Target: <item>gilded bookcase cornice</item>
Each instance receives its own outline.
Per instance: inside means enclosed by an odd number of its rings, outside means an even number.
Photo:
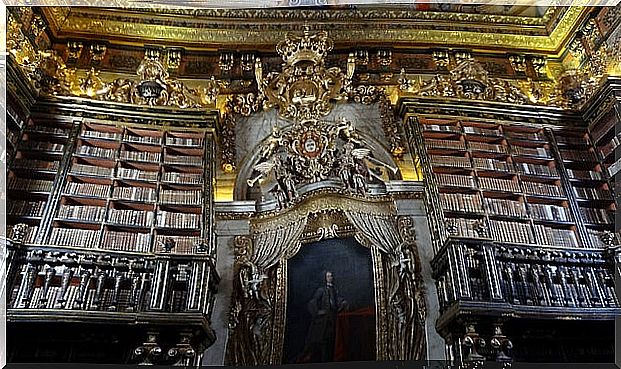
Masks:
[[[323,19],[317,16],[311,20],[328,23],[330,35],[337,42],[380,43],[389,42],[395,45],[400,43],[439,44],[485,48],[498,48],[527,50],[533,52],[558,53],[580,19],[589,9],[585,7],[571,7],[566,9],[562,18],[548,35],[526,35],[526,30],[520,31],[519,27],[506,28],[507,23],[518,22],[513,18],[520,18],[523,26],[539,26],[542,18],[515,17],[472,14],[467,15],[459,14],[459,21],[471,23],[458,30],[448,29],[434,29],[434,22],[429,22],[425,25],[410,25],[406,22],[396,22],[405,16],[398,11],[378,13],[376,17],[367,16],[349,19],[332,19],[331,12],[317,12],[312,14],[322,14]],[[60,8],[46,8],[46,16],[56,19],[57,28],[53,31],[61,36],[98,37],[105,34],[108,39],[154,41],[189,44],[236,45],[241,44],[272,45],[283,39],[292,26],[279,19],[254,19],[253,14],[261,10],[236,11],[246,15],[245,20],[227,21],[225,17],[216,22],[205,20],[200,27],[192,22],[185,26],[183,22],[170,21],[163,25],[158,22],[149,22],[145,14],[106,12],[102,10],[94,13],[90,16],[83,10],[73,10],[68,14]],[[490,24],[499,24],[507,29],[492,32],[481,32],[481,28],[487,30]],[[391,21],[375,28],[368,27],[369,22],[379,20]],[[456,14],[443,14],[441,19],[450,22]],[[430,12],[420,12],[423,19],[434,20]],[[67,19],[60,25],[59,18]],[[473,21],[465,21],[463,17],[470,18]],[[329,25],[335,21],[346,22]]]

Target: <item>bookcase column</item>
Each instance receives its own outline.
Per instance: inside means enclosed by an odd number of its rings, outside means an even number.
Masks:
[[[169,278],[170,270],[170,259],[161,259],[156,261],[156,264],[154,276],[151,299],[149,307],[150,310],[163,311],[165,308],[165,302],[167,291],[167,282]]]
[[[450,275],[453,282],[453,286],[455,293],[455,300],[464,299],[468,300],[472,298],[470,285],[467,274],[466,267],[464,262],[466,258],[464,253],[465,245],[459,242],[453,242],[447,246],[446,250],[448,258],[448,266],[450,271]]]
[[[494,302],[503,302],[504,298],[502,294],[496,261],[494,254],[493,248],[493,244],[483,244],[482,247],[484,264],[485,278],[489,289],[491,301]]]

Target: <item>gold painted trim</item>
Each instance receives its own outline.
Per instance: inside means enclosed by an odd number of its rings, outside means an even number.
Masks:
[[[515,34],[484,33],[472,31],[455,31],[412,29],[398,30],[394,29],[384,30],[363,29],[343,30],[330,30],[330,37],[337,42],[350,42],[355,39],[359,42],[386,42],[397,43],[401,42],[427,44],[436,44],[441,43],[474,47],[497,47],[546,52],[559,52],[563,43],[572,32],[581,16],[589,11],[589,7],[570,7],[549,36],[530,36]],[[248,30],[204,28],[195,28],[138,23],[124,21],[70,16],[65,27],[61,27],[61,34],[86,37],[106,35],[110,37],[116,37],[164,42],[173,42],[229,44],[274,44],[283,39],[288,31]]]

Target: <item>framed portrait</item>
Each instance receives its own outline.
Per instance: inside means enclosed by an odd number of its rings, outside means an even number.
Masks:
[[[353,238],[336,238],[304,244],[298,253],[287,261],[287,288],[284,342],[282,363],[301,363],[376,360],[376,318],[375,289],[372,254],[370,249],[362,245]]]

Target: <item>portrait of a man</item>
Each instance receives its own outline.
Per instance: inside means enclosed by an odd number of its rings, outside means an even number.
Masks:
[[[373,270],[370,250],[361,245],[354,238],[326,240],[305,245],[297,255],[290,259],[288,263],[287,314],[283,355],[283,363],[310,363],[375,359],[375,316]]]
[[[347,303],[341,295],[335,285],[334,278],[334,273],[331,271],[326,271],[324,276],[325,278],[325,285],[316,289],[314,294],[308,305],[309,312],[313,318],[306,340],[302,361],[307,362],[328,362],[333,361],[335,344],[336,333],[337,313],[347,309]]]

